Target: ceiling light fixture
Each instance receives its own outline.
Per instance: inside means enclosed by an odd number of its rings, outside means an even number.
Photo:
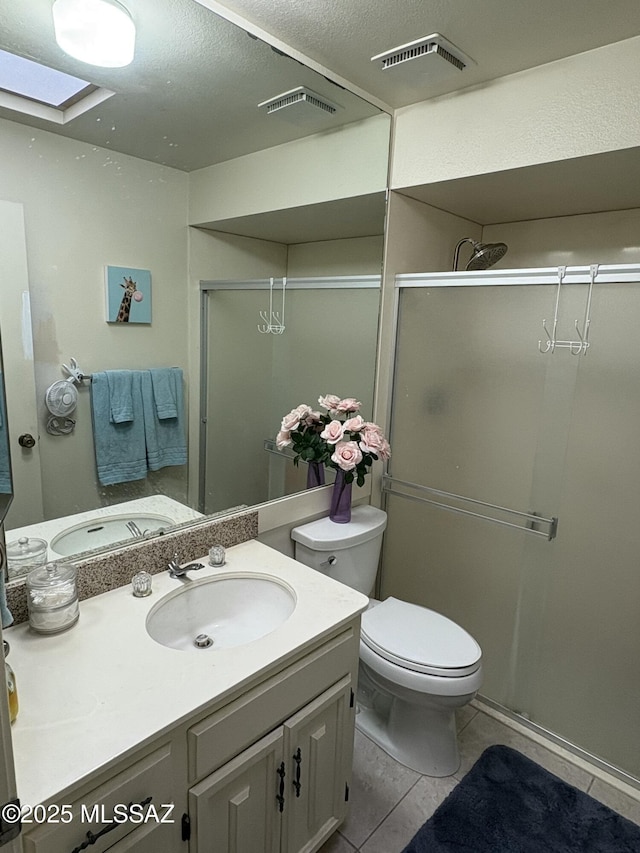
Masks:
[[[116,0],[55,0],[52,9],[56,41],[63,51],[74,58],[92,65],[114,68],[127,66],[133,60],[135,44],[135,26],[129,12]]]

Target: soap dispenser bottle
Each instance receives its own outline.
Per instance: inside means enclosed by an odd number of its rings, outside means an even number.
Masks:
[[[17,717],[19,708],[17,685],[15,675],[13,670],[7,659],[10,649],[9,643],[3,639],[4,656],[5,660],[5,670],[9,709],[10,715],[10,722],[13,723]]]

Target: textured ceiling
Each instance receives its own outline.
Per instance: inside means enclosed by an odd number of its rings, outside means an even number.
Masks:
[[[51,15],[51,0],[22,0],[0,3],[0,47],[83,78],[115,92],[114,97],[62,127],[0,108],[0,118],[15,120],[105,148],[189,171],[377,114],[379,110],[296,61],[273,50],[269,44],[249,37],[245,31],[192,0],[125,0],[137,24],[136,58],[130,67],[119,69],[99,69],[66,57],[55,43]],[[340,105],[335,117],[319,112],[299,124],[283,115],[267,116],[257,103],[301,85],[310,88]]]
[[[95,69],[66,57],[54,43],[50,0],[0,2],[0,47],[45,62],[115,91],[116,96],[62,128],[0,109],[0,115],[117,151],[189,171],[377,113],[377,109],[328,79],[347,83],[379,104],[397,107],[640,34],[640,2],[636,0],[538,0],[534,3],[518,0],[274,0],[124,0],[137,23],[138,37],[135,61],[128,69]],[[476,62],[462,73],[452,68],[438,83],[420,71],[413,82],[395,69],[383,72],[369,60],[374,54],[439,31]],[[256,108],[260,101],[303,84],[341,105],[336,117],[317,116],[308,124],[298,125],[282,117],[268,117]],[[239,15],[251,22],[246,29],[270,39],[294,57],[284,56],[212,11],[217,9],[232,18]],[[326,77],[295,61],[304,58],[326,73]]]
[[[0,116],[81,140],[100,147],[189,171],[377,114],[382,107],[388,111],[608,44],[640,35],[640,0],[462,0],[209,0],[123,0],[137,23],[138,37],[135,62],[126,69],[96,69],[65,57],[54,42],[50,0],[5,0],[0,3],[0,47],[88,79],[115,92],[115,96],[62,128],[0,108]],[[559,215],[570,210],[609,209],[610,205],[638,206],[636,183],[623,177],[639,173],[634,150],[623,161],[614,157],[538,170],[537,175],[513,173],[408,189],[406,193],[480,222],[505,221],[523,216]],[[382,71],[370,56],[438,31],[475,61],[462,72],[449,67],[436,80],[416,63],[415,79],[405,69]],[[303,84],[341,106],[333,118],[319,113],[306,124],[267,115],[257,109],[258,102]],[[320,225],[308,210],[309,228],[279,216],[266,223],[265,219],[218,223],[223,229],[289,242],[292,228],[300,241],[318,233]],[[364,213],[345,207],[325,211],[325,239],[359,228]],[[366,224],[363,233],[381,233],[382,216],[375,202],[378,227]]]
[[[640,2],[635,0],[502,0],[222,0],[222,4],[236,11],[320,64],[393,107],[398,107],[586,51],[640,34]],[[400,80],[395,68],[383,72],[370,61],[372,56],[428,35],[439,32],[477,63],[461,73],[454,69],[444,81],[432,82],[428,75],[420,76],[410,85]]]

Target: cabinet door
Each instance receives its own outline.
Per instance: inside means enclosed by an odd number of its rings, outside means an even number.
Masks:
[[[190,853],[209,853],[214,850],[218,853],[278,853],[280,846],[280,805],[277,799],[280,789],[283,767],[283,730],[279,727],[189,790],[189,810],[193,824]]]
[[[283,853],[299,853],[318,849],[321,842],[328,838],[346,816],[346,799],[353,745],[353,710],[351,702],[351,677],[347,675],[285,723],[285,763],[289,780],[283,816]]]

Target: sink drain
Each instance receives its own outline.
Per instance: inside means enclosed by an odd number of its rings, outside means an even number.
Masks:
[[[196,648],[207,648],[211,647],[214,643],[213,639],[209,635],[203,634],[198,634],[193,641]]]

